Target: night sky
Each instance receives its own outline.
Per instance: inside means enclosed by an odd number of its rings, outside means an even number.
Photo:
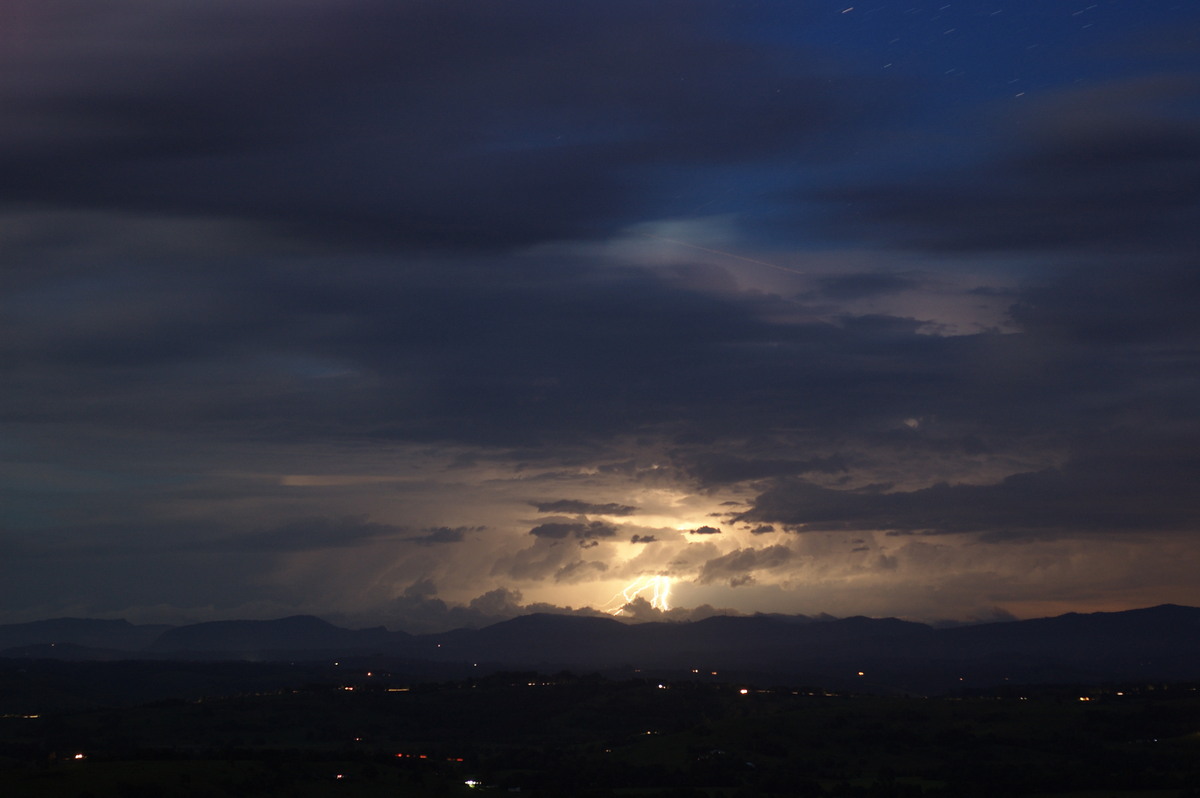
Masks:
[[[6,0],[0,17],[0,623],[67,615],[165,622],[313,614],[347,625],[426,631],[485,623],[532,611],[602,611],[634,579],[671,578],[671,610],[635,600],[627,616],[684,620],[719,612],[894,616],[927,621],[974,621],[1200,601],[1200,3],[1189,0],[840,0]]]

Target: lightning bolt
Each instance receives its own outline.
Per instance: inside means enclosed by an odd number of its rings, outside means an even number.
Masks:
[[[669,577],[663,576],[644,576],[636,579],[612,597],[602,610],[612,615],[619,615],[627,604],[631,603],[636,598],[648,593],[648,599],[652,608],[662,611],[668,611],[671,589],[671,581]]]

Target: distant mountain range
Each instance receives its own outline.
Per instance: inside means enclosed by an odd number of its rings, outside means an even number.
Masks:
[[[693,622],[631,624],[608,618],[539,614],[523,616],[476,630],[462,629],[440,634],[414,635],[377,628],[354,630],[341,628],[309,615],[266,621],[222,621],[179,626],[135,625],[122,621],[66,618],[0,626],[0,658],[77,660],[270,661],[317,661],[360,658],[419,664],[422,672],[489,672],[514,669],[604,671],[637,671],[660,678],[741,678],[844,687],[930,691],[1008,683],[1200,680],[1200,608],[1166,605],[1123,612],[1061,615],[1057,617],[940,629],[892,618],[813,619],[802,616],[719,616]]]

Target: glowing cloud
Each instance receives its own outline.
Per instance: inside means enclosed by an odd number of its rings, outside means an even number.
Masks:
[[[627,605],[640,595],[648,599],[652,608],[662,611],[668,611],[671,589],[671,581],[669,577],[663,576],[644,576],[636,579],[612,597],[601,610],[612,615],[619,615]],[[618,606],[613,606],[616,602],[620,602]]]

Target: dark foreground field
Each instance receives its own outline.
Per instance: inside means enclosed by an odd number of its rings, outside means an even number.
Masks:
[[[511,673],[457,682],[412,683],[381,673],[354,672],[341,679],[235,695],[42,712],[27,708],[0,717],[0,797],[101,798],[243,796],[447,796],[516,791],[533,796],[1072,796],[1076,798],[1200,796],[1200,694],[1194,685],[1133,685],[1103,688],[1014,688],[1010,692],[934,698],[828,694],[821,690],[748,686]],[[7,686],[28,685],[39,664],[26,661]],[[66,694],[41,680],[45,700]]]

